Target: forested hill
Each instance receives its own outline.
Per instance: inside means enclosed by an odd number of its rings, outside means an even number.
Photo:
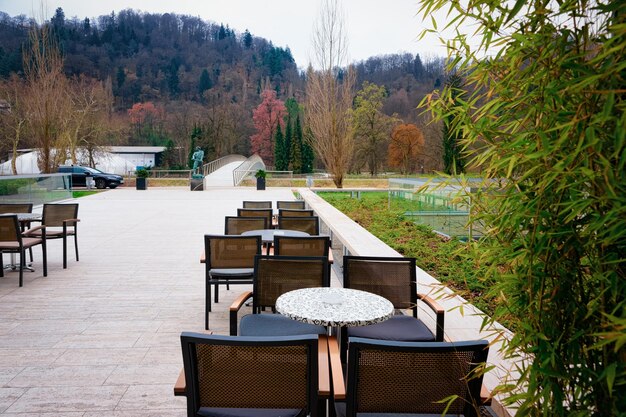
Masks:
[[[92,19],[66,18],[63,10],[59,7],[50,22],[60,40],[67,76],[83,74],[101,80],[110,78],[117,110],[129,109],[136,102],[175,100],[200,102],[210,93],[248,107],[258,104],[261,90],[267,85],[276,90],[283,99],[293,96],[297,98],[302,95],[304,80],[288,48],[274,46],[271,41],[253,35],[246,30],[239,32],[224,24],[220,24],[185,15],[142,13],[129,9]],[[435,59],[423,64],[419,56],[406,54],[374,57],[356,64],[360,83],[368,81],[386,85],[389,96],[385,111],[398,113],[403,119],[410,119],[418,100],[442,79],[442,61]],[[11,72],[20,73],[22,68],[21,48],[28,36],[29,19],[24,16],[11,17],[0,11],[0,77],[7,78]]]

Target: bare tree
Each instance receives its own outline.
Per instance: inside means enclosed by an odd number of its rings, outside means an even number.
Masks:
[[[344,29],[343,17],[337,0],[325,0],[314,28],[313,41],[314,61],[318,69],[314,70],[310,65],[307,76],[305,115],[310,131],[307,139],[331,175],[337,188],[342,188],[343,179],[352,157],[354,146],[354,138],[351,117],[351,111],[355,81],[355,73],[352,67],[341,69],[347,62],[347,39]]]
[[[28,116],[24,107],[23,99],[22,95],[24,87],[24,83],[17,75],[13,74],[7,82],[0,83],[0,97],[4,98],[0,100],[6,110],[0,113],[0,135],[8,138],[11,151],[11,168],[14,175],[18,174],[16,166],[17,152],[18,147],[23,140],[24,134],[28,126]]]
[[[39,149],[38,164],[40,170],[45,173],[53,172],[64,157],[60,152],[56,152],[60,135],[62,131],[62,115],[68,108],[69,95],[67,94],[68,82],[63,70],[63,58],[49,26],[44,24],[40,28],[34,23],[29,35],[29,45],[24,52],[24,70],[27,84],[25,94],[31,124],[34,136],[35,146]]]

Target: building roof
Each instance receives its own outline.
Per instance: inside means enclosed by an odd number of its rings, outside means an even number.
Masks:
[[[108,151],[112,153],[131,153],[135,154],[140,153],[158,153],[163,152],[166,148],[162,146],[107,146]]]

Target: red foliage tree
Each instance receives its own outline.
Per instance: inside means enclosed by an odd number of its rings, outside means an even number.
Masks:
[[[251,149],[252,153],[257,153],[264,161],[267,165],[274,165],[274,143],[273,139],[278,125],[284,128],[284,118],[287,112],[284,102],[276,98],[276,91],[267,89],[262,92],[262,102],[253,112],[253,118],[254,126],[257,132],[250,137],[251,141]]]
[[[400,167],[402,173],[406,174],[414,171],[416,161],[418,156],[423,153],[424,143],[424,138],[423,134],[417,126],[413,124],[401,124],[394,128],[388,150],[388,161],[390,166],[395,167]]]
[[[162,107],[157,107],[151,102],[144,103],[135,103],[132,108],[128,110],[128,114],[130,118],[132,124],[136,125],[139,130],[145,123],[151,126],[157,122],[164,119],[164,111]]]

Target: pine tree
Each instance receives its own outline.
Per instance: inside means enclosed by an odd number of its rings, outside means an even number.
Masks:
[[[279,123],[276,130],[274,147],[275,169],[278,171],[282,171],[286,170],[285,163],[285,144],[283,135],[282,130]]]
[[[299,117],[296,117],[296,124],[292,137],[290,150],[291,168],[293,172],[298,174],[303,173],[302,148],[302,131],[300,125]]]
[[[463,159],[460,141],[461,141],[460,130],[455,128],[453,124],[453,112],[443,119],[443,152],[444,172],[451,175],[462,174],[465,170],[465,164]],[[454,107],[459,106],[458,102],[464,93],[463,88],[463,80],[460,75],[456,73],[450,74],[446,85],[451,91],[452,102],[450,106]]]
[[[293,132],[291,120],[288,114],[285,121],[285,130],[283,152],[283,157],[285,170],[288,170],[291,163],[291,147]]]
[[[308,141],[303,141],[303,133],[299,118],[298,118],[296,125],[296,138],[300,145],[301,151],[301,159],[302,173],[313,173],[314,152],[311,146]],[[309,131],[309,134],[312,135],[312,132]]]
[[[204,92],[209,89],[212,88],[212,82],[209,75],[208,71],[205,67],[202,72],[199,81],[198,89],[200,97],[202,97]]]

